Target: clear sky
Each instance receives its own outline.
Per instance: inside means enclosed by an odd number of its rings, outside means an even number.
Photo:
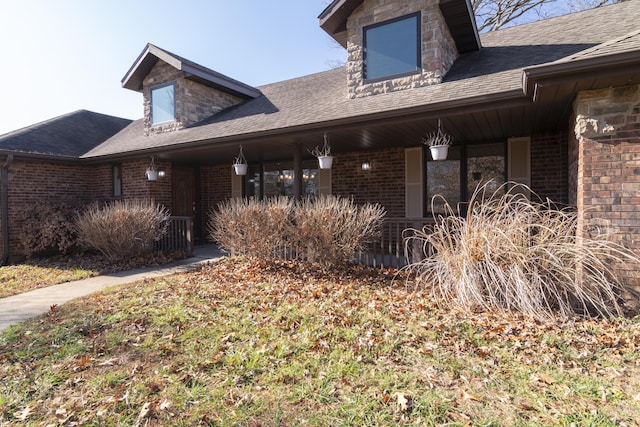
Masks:
[[[254,86],[275,82],[328,69],[337,61],[344,61],[346,55],[319,26],[317,17],[328,4],[329,0],[25,0],[0,0],[0,134],[81,109],[133,119],[142,117],[142,94],[121,87],[121,80],[148,42],[233,78]]]

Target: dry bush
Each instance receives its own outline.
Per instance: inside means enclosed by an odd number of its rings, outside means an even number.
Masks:
[[[539,318],[569,317],[575,315],[622,315],[618,301],[622,286],[611,267],[614,262],[630,262],[640,265],[637,257],[620,245],[599,237],[592,238],[576,237],[577,215],[573,212],[559,209],[550,202],[532,202],[517,194],[505,192],[506,187],[499,188],[495,193],[487,194],[485,186],[475,190],[466,217],[457,216],[448,204],[449,215],[436,217],[436,223],[431,230],[418,231],[417,236],[425,248],[432,247],[434,254],[413,266],[417,271],[420,284],[431,288],[435,297],[446,303],[470,309],[480,308],[488,310],[517,311]]]
[[[75,248],[78,242],[78,237],[74,225],[74,220],[80,209],[81,203],[73,200],[64,200],[55,202],[48,202],[31,206],[19,213],[18,220],[22,222],[18,236],[25,255],[29,258],[40,255],[66,254]]]
[[[381,206],[368,204],[358,207],[352,200],[333,196],[323,196],[314,198],[309,198],[297,203],[285,197],[270,198],[263,201],[252,199],[234,199],[220,203],[216,211],[210,212],[209,236],[223,248],[233,254],[248,254],[262,258],[279,257],[294,257],[329,264],[334,264],[349,261],[355,252],[364,248],[367,243],[378,238],[385,212]]]
[[[76,223],[81,242],[94,249],[98,250],[110,260],[117,260],[151,251],[153,242],[158,241],[166,231],[168,212],[166,208],[150,200],[127,199],[117,201],[104,206],[94,204],[78,217]]]
[[[383,207],[377,204],[356,205],[352,199],[333,196],[321,196],[305,199],[298,204],[294,214],[294,222],[297,230],[296,237],[296,246],[298,254],[305,259],[326,264],[336,264],[349,262],[356,252],[366,249],[366,245],[379,237],[385,213]]]
[[[233,255],[242,254],[248,254],[264,258],[276,257],[289,243],[290,236],[292,235],[291,216],[294,206],[293,201],[286,197],[273,197],[263,200],[234,198],[220,203],[217,210],[210,212],[208,228],[210,238]]]

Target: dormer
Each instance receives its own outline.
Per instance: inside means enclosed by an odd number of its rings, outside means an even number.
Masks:
[[[144,129],[145,135],[179,130],[212,116],[220,111],[238,104],[246,100],[260,96],[259,90],[152,45],[148,44],[122,80],[122,87],[143,93],[144,103]]]
[[[480,42],[475,20],[469,0],[334,0],[319,17],[321,27],[347,50],[347,75],[350,98],[357,98],[440,83],[459,54],[480,50]]]

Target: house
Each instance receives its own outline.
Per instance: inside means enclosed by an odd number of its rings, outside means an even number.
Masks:
[[[469,0],[334,0],[319,16],[319,25],[346,49],[345,67],[254,88],[149,43],[122,79],[123,88],[140,92],[144,101],[144,117],[134,122],[82,111],[0,136],[3,257],[20,255],[14,231],[20,227],[15,212],[40,199],[69,195],[104,200],[126,197],[151,197],[168,207],[173,215],[194,217],[196,236],[205,238],[206,214],[220,202],[234,196],[297,195],[327,193],[352,196],[356,202],[381,202],[391,218],[421,218],[443,207],[429,203],[434,194],[444,194],[451,204],[464,204],[477,184],[491,180],[497,184],[510,180],[528,184],[537,194],[561,204],[577,206],[581,234],[602,226],[613,232],[614,238],[636,252],[640,249],[640,0],[635,0],[479,35]],[[438,121],[454,141],[446,161],[433,161],[420,139],[427,132],[436,130]],[[309,150],[322,144],[325,133],[335,157],[332,169],[319,169]],[[246,176],[234,175],[231,165],[241,146],[250,166]],[[152,161],[163,177],[149,181],[144,174]],[[631,280],[638,266],[631,266],[625,274]]]

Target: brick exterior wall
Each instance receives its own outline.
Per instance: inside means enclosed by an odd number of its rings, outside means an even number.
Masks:
[[[150,163],[149,159],[129,161],[122,163],[122,197],[130,199],[151,199],[171,210],[171,163],[157,160],[155,162],[157,168],[165,171],[166,176],[155,181],[150,181],[146,178],[145,173]]]
[[[387,212],[387,217],[405,217],[405,167],[404,148],[393,148],[383,150],[364,152],[341,153],[335,156],[332,168],[332,194],[353,198],[354,202],[360,204],[368,202],[379,203],[385,207]],[[371,164],[370,171],[362,171],[361,163],[368,160]]]
[[[569,174],[567,169],[569,144],[567,132],[559,132],[532,136],[531,141],[531,189],[542,198],[548,198],[554,202],[560,204],[569,204]]]
[[[91,170],[78,165],[56,164],[32,161],[27,162],[18,160],[10,164],[9,169],[8,191],[9,209],[9,232],[10,254],[12,259],[20,258],[22,251],[17,232],[23,227],[20,217],[23,211],[39,204],[64,200],[81,201],[87,201],[90,193],[91,180]]]
[[[640,256],[640,84],[622,87],[581,92],[574,103],[575,119],[575,138],[572,142],[570,152],[571,180],[576,182],[575,198],[577,203],[579,215],[579,234],[586,235],[602,232],[610,233],[610,238],[630,249]],[[640,282],[638,278],[638,270],[640,266],[628,263],[617,267],[627,284],[640,292]]]
[[[185,73],[160,60],[143,80],[144,126],[145,134],[168,132],[181,129],[209,117],[222,110],[240,103],[242,99],[228,94],[216,89],[210,88],[185,78]],[[175,83],[175,107],[176,121],[153,126],[151,126],[151,88],[171,82]]]
[[[348,39],[347,44],[347,65],[349,98],[357,98],[440,83],[458,55],[454,41],[439,9],[437,0],[398,0],[391,3],[386,0],[368,0],[358,7],[348,19],[347,24]],[[364,63],[363,30],[366,26],[411,14],[417,12],[421,12],[421,35],[422,69],[420,73],[414,75],[371,83],[365,83],[363,69]]]
[[[201,231],[200,235],[206,240],[208,240],[208,234],[207,229],[209,220],[209,216],[212,211],[216,209],[219,203],[231,198],[232,192],[231,176],[232,172],[229,164],[224,165],[210,166],[204,166],[200,168],[201,201],[200,202],[202,219],[201,224]]]

